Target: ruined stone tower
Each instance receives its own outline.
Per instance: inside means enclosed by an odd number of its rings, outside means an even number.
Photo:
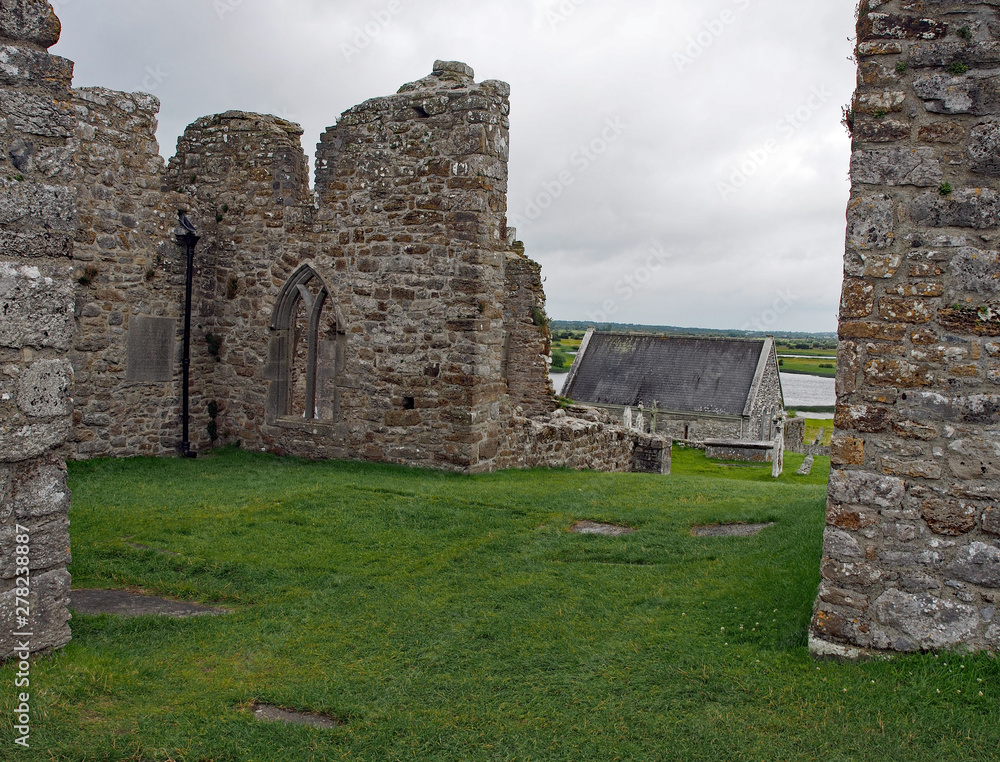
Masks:
[[[937,0],[922,2],[862,0],[858,20],[859,86],[848,118],[854,139],[837,380],[838,399],[821,587],[813,621],[811,645],[813,653],[856,656],[871,650],[912,651],[945,648],[996,649],[1000,643],[996,605],[1000,589],[1000,178],[1000,18],[995,2]]]

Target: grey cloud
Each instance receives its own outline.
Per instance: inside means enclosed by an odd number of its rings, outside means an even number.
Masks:
[[[63,39],[54,51],[77,62],[77,84],[151,90],[163,102],[159,134],[163,154],[170,155],[179,133],[197,117],[234,108],[275,113],[303,124],[306,153],[343,110],[424,76],[436,58],[466,60],[481,78],[504,79],[512,84],[511,217],[519,215],[566,171],[572,178],[544,212],[518,230],[531,255],[542,263],[552,315],[579,320],[612,297],[621,301],[615,318],[628,322],[737,327],[769,307],[779,290],[796,286],[803,295],[772,328],[795,330],[835,330],[841,268],[850,142],[839,124],[841,105],[849,101],[855,78],[851,62],[852,6],[836,3],[789,4],[775,0],[633,0],[626,4],[581,0],[569,4],[539,0],[370,0],[60,0]],[[673,255],[628,301],[613,291],[616,283],[642,265],[641,253],[649,241],[657,241]],[[770,140],[777,147],[737,192],[723,199],[718,184]],[[628,127],[584,168],[574,150],[602,137],[608,120],[618,120]],[[778,121],[804,107],[817,87],[829,97],[791,132]]]

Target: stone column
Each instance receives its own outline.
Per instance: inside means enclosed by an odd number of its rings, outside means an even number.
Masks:
[[[915,651],[947,648],[994,649],[1000,644],[1000,626],[995,607],[1000,590],[1000,136],[1000,14],[994,3],[947,0],[916,4],[895,0],[862,0],[858,24],[859,87],[847,118],[854,140],[837,381],[838,396],[821,586],[812,626],[811,648],[816,655],[858,656],[868,651]]]
[[[70,261],[77,224],[74,193],[69,186],[76,175],[72,164],[73,118],[68,97],[73,64],[46,52],[59,39],[60,25],[47,1],[5,0],[0,4],[0,54],[5,64],[0,69],[0,662],[18,654],[25,642],[32,653],[64,646],[70,639],[67,608],[70,583],[68,518],[69,498],[65,475],[65,444],[70,431],[72,370],[68,357],[73,345],[74,320],[73,269]]]

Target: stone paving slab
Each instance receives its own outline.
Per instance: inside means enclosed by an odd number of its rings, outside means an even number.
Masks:
[[[116,590],[72,590],[70,596],[70,609],[78,613],[88,615],[97,615],[106,614],[126,617],[149,616],[164,616],[176,618],[183,618],[201,616],[214,616],[233,613],[225,609],[209,607],[191,603],[173,601],[161,598]]]
[[[302,725],[327,729],[340,727],[343,723],[333,718],[323,715],[295,711],[262,704],[254,704],[252,708],[254,716],[259,720],[271,722],[279,722],[287,724]]]
[[[765,529],[774,525],[773,523],[764,523],[760,524],[736,524],[705,526],[694,526],[691,531],[692,535],[699,537],[747,537],[756,535]]]
[[[570,532],[581,534],[597,534],[609,536],[620,536],[632,534],[637,531],[632,528],[608,524],[604,524],[587,521],[579,521],[570,528]]]

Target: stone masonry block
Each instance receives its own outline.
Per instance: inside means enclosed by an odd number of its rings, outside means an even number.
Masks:
[[[974,542],[962,549],[953,562],[946,570],[947,574],[959,580],[973,584],[991,588],[1000,588],[1000,549],[997,545],[980,542]]]
[[[978,71],[974,70],[962,75],[932,74],[918,78],[913,85],[914,90],[918,97],[922,99],[928,112],[940,114],[958,114],[991,115],[1000,113],[1000,85],[991,71]]]
[[[68,102],[57,101],[52,98],[0,86],[0,117],[6,118],[15,131],[30,136],[56,137],[69,138],[78,124]]]
[[[30,624],[33,635],[30,639],[31,651],[36,652],[62,647],[67,644],[71,637],[69,625],[70,614],[68,609],[71,577],[67,570],[55,570],[32,578],[29,597],[29,607],[32,614]],[[0,592],[0,661],[14,657],[22,638],[13,638],[13,633],[22,631],[17,627],[17,589],[8,587],[4,592]]]
[[[35,460],[14,465],[0,466],[0,525],[8,520],[24,522],[56,514],[69,515],[70,495],[66,479],[66,468],[59,460]],[[7,495],[5,496],[2,484],[4,472],[9,474]]]
[[[831,472],[829,491],[831,503],[889,509],[895,509],[901,506],[905,493],[905,485],[902,479],[894,477],[862,471],[845,471],[835,470]]]
[[[852,535],[842,530],[833,528],[828,526],[825,531],[824,546],[823,552],[825,556],[841,561],[864,558],[864,552]]]
[[[992,177],[1000,177],[1000,123],[991,121],[976,126],[971,131],[968,146],[970,161],[970,169],[975,173]]]
[[[842,434],[835,434],[831,441],[831,463],[838,466],[863,465],[864,461],[865,444],[863,440]]]
[[[905,593],[897,589],[889,589],[873,603],[872,610],[876,624],[873,629],[873,643],[877,648],[910,651],[951,648],[970,642],[979,629],[980,621],[979,612],[976,608],[951,601],[940,599],[928,594],[918,595]]]
[[[910,213],[912,220],[916,223],[932,227],[963,227],[975,229],[987,229],[996,227],[1000,222],[1000,197],[994,190],[977,188],[957,191],[950,196],[944,197],[936,192],[923,193],[912,202]]]
[[[0,313],[4,318],[0,323],[0,346],[18,349],[25,347],[48,347],[65,351],[72,347],[75,303],[69,270],[53,272],[50,276],[43,275],[38,267],[22,266],[0,261]]]
[[[960,536],[969,532],[975,528],[979,511],[975,505],[959,500],[939,498],[932,498],[921,501],[921,514],[933,533],[946,536]]]
[[[72,62],[60,57],[50,55],[46,52],[10,45],[0,45],[0,83],[9,85],[42,86],[59,91],[68,91],[71,85],[74,68]]]
[[[896,15],[882,12],[869,12],[860,19],[858,27],[859,41],[888,40],[934,40],[946,36],[948,31],[948,24],[924,17]]]
[[[7,180],[0,180],[0,224],[9,229],[16,227],[21,230],[40,229],[75,233],[77,225],[75,205],[75,191],[68,187],[47,185],[27,181]]]
[[[1000,536],[1000,507],[992,506],[985,510],[982,518],[983,528],[987,533]]]
[[[853,198],[848,209],[848,245],[858,250],[883,249],[892,245],[895,239],[894,232],[893,207],[891,198],[885,195]]]
[[[61,24],[49,2],[42,0],[4,0],[0,5],[0,36],[12,40],[22,40],[47,48],[57,44],[61,33]]]
[[[956,287],[962,290],[987,294],[993,294],[1000,293],[1000,252],[981,250],[971,247],[961,247],[952,259],[949,266]]]
[[[69,520],[66,515],[56,515],[37,521],[26,521],[30,532],[29,557],[31,573],[54,568],[65,568],[71,560],[70,551]],[[4,551],[0,557],[0,579],[11,580],[17,576],[16,547],[17,523],[10,523],[0,529],[0,547]]]
[[[69,437],[71,426],[69,418],[64,418],[51,423],[26,424],[22,421],[8,422],[4,421],[0,422],[0,463],[16,463],[40,456],[64,443]]]
[[[874,308],[874,286],[867,281],[846,279],[843,286],[840,314],[842,318],[859,318],[871,316]]]
[[[940,163],[931,148],[892,148],[872,150],[856,150],[853,154],[851,162],[851,176],[854,183],[861,184],[899,186],[907,185],[929,187],[935,187],[939,185],[943,177]]]
[[[949,443],[948,448],[950,456],[949,463],[952,473],[958,478],[964,480],[991,479],[1000,477],[1000,432],[970,427],[956,432],[956,438]]]
[[[70,362],[66,360],[41,360],[34,363],[20,374],[17,400],[20,410],[30,418],[49,418],[69,415],[72,411],[72,402],[70,398],[70,389],[72,384],[73,372]]]

